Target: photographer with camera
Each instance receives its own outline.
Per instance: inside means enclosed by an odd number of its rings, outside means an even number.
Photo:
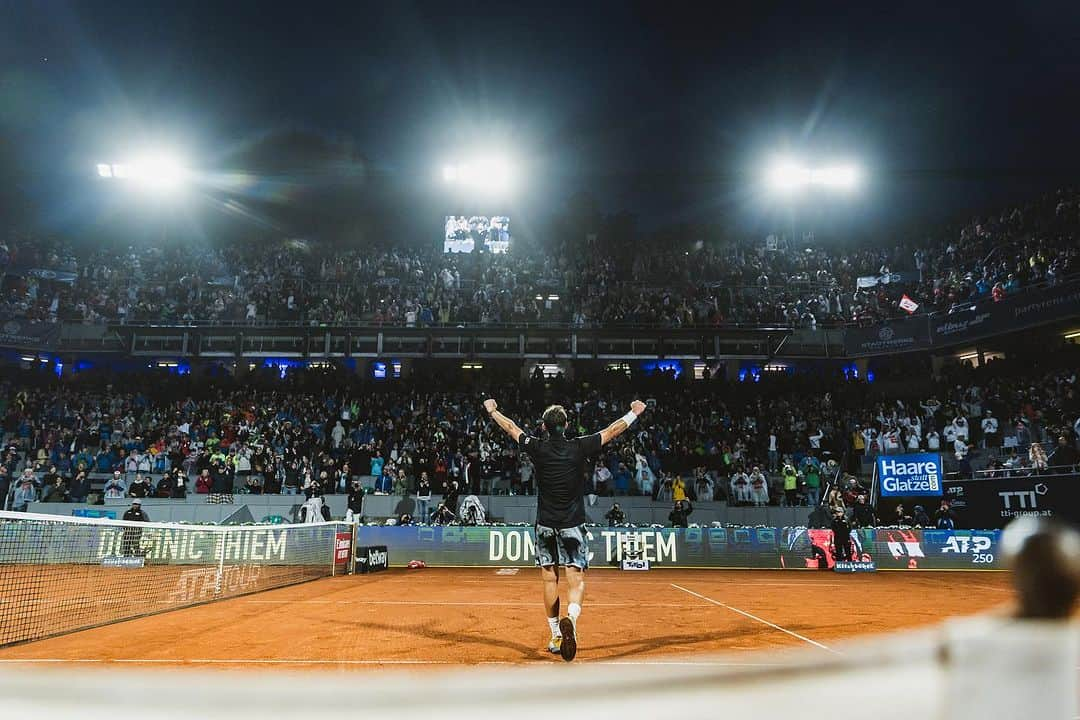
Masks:
[[[611,509],[605,514],[605,518],[608,522],[608,527],[613,527],[625,524],[626,520],[625,514],[618,503],[614,503]]]

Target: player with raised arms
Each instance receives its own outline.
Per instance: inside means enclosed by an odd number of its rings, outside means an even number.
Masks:
[[[535,466],[538,491],[538,503],[536,521],[536,563],[540,567],[544,590],[544,603],[551,635],[548,650],[569,661],[574,659],[577,649],[577,623],[584,594],[584,572],[587,568],[589,553],[585,529],[585,461],[598,454],[603,446],[627,430],[646,409],[646,405],[638,400],[631,402],[631,411],[598,433],[572,438],[566,438],[568,415],[561,405],[552,405],[545,410],[542,418],[545,437],[541,439],[528,435],[513,421],[498,411],[496,400],[484,400],[484,407],[496,424],[514,440],[529,457]],[[569,586],[567,616],[560,620],[559,585],[560,567],[565,575]]]

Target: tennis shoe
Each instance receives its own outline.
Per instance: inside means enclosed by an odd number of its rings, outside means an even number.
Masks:
[[[576,628],[574,622],[568,617],[564,617],[560,622],[560,631],[562,635],[562,640],[559,651],[563,660],[568,662],[573,660],[576,656],[577,648]]]

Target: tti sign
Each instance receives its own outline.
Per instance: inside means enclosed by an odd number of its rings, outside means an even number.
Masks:
[[[998,493],[1002,503],[1002,516],[1006,517],[1025,513],[1021,511],[1039,511],[1038,497],[1046,495],[1049,487],[1042,483],[1038,483],[1032,490],[1024,491],[1004,491]]]

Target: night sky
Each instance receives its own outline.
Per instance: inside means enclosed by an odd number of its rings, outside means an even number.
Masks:
[[[86,203],[79,202],[95,161],[137,140],[166,142],[184,148],[201,168],[234,172],[245,148],[270,134],[296,128],[350,144],[370,177],[381,179],[425,215],[439,215],[436,168],[475,147],[506,148],[518,158],[525,179],[512,210],[539,216],[587,190],[605,212],[632,211],[644,228],[682,222],[722,222],[757,233],[776,221],[777,208],[758,191],[755,172],[769,155],[783,149],[811,158],[857,158],[871,181],[857,197],[811,203],[799,211],[831,226],[869,233],[966,212],[1073,183],[1080,160],[1080,3],[798,3],[523,3],[417,2],[347,3],[48,2],[0,0],[0,131],[19,170],[19,183],[41,203],[44,221],[59,227],[85,221]]]

